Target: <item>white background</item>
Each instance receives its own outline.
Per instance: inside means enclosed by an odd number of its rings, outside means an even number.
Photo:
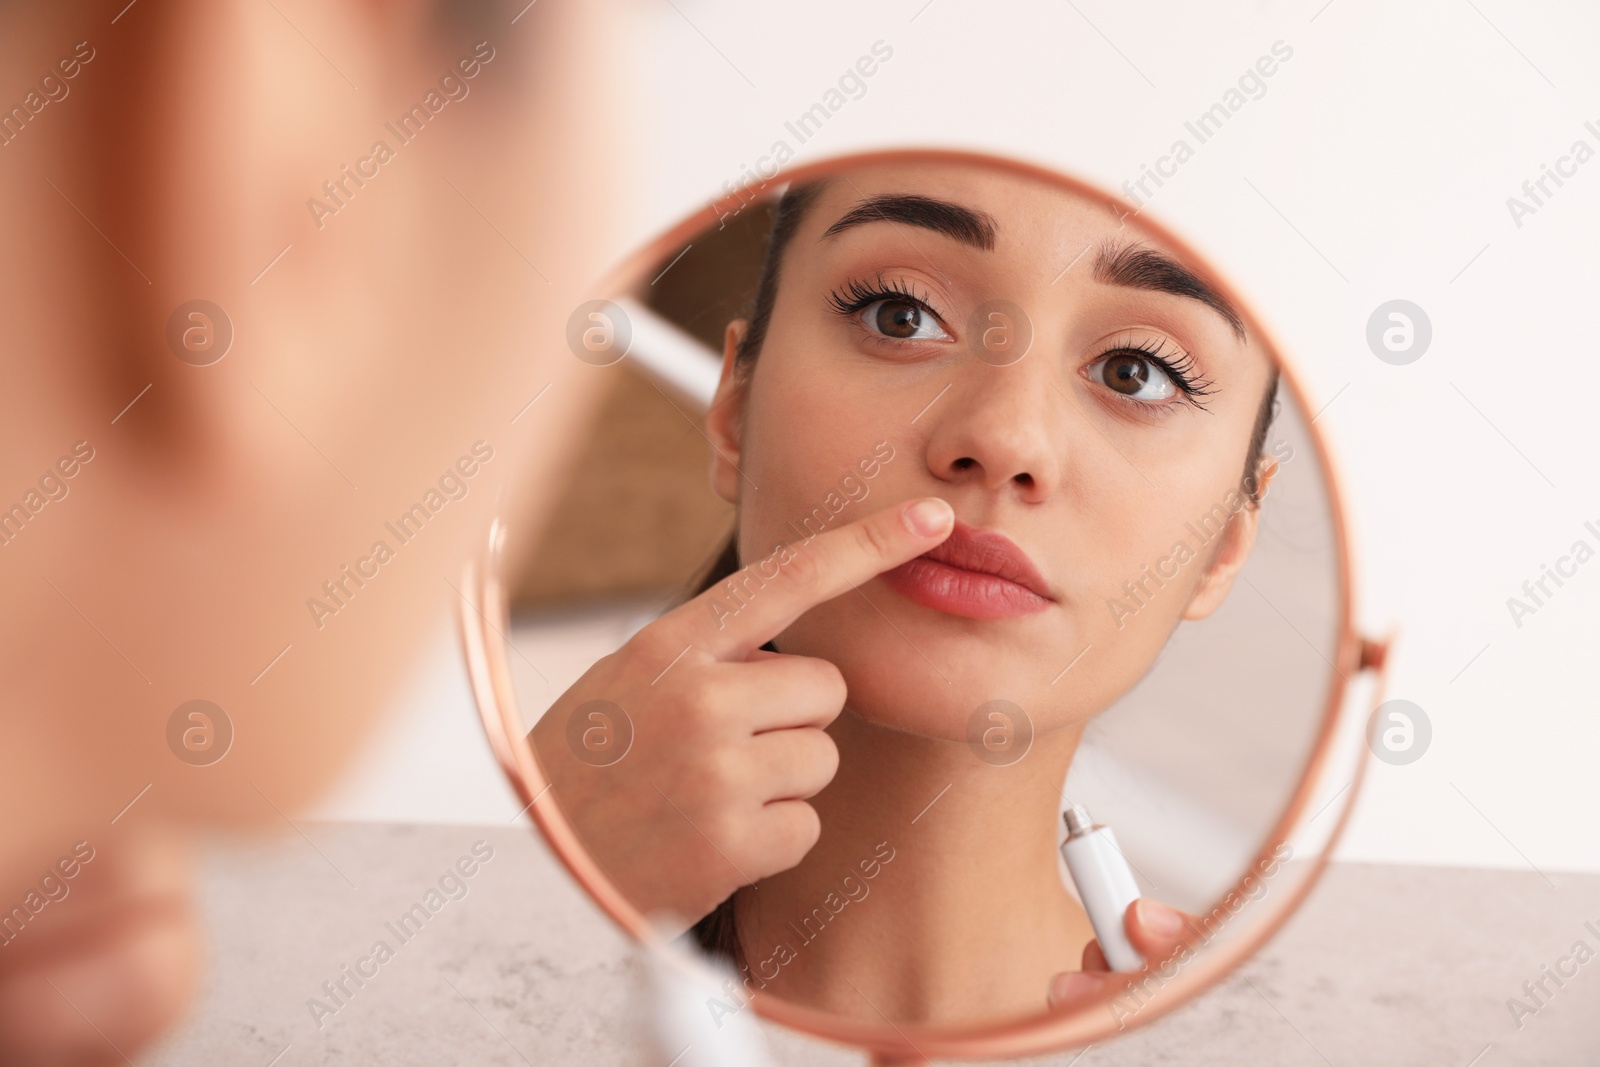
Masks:
[[[618,207],[638,241],[697,209],[789,133],[784,129],[880,39],[894,55],[798,154],[798,163],[882,145],[961,146],[1020,156],[1116,188],[1156,161],[1199,115],[1280,39],[1294,54],[1154,198],[1146,210],[1203,249],[1257,306],[1304,373],[1343,472],[1356,551],[1358,623],[1371,634],[1399,629],[1388,695],[1417,702],[1433,722],[1432,748],[1411,766],[1373,765],[1338,857],[1350,860],[1600,872],[1600,558],[1588,564],[1518,629],[1505,602],[1581,537],[1600,548],[1584,521],[1600,522],[1596,374],[1600,158],[1588,163],[1518,228],[1505,202],[1581,138],[1600,151],[1584,120],[1600,121],[1600,10],[1483,0],[1387,5],[1351,1],[1233,5],[957,2],[813,3],[776,10],[719,0],[638,0],[637,31],[645,41],[629,170],[636,194]],[[482,743],[453,638],[444,619],[435,651],[406,685],[394,721],[320,814],[332,818],[505,823],[517,811]],[[1417,302],[1432,320],[1432,347],[1407,367],[1384,364],[1366,347],[1366,321],[1377,305],[1398,297]]]

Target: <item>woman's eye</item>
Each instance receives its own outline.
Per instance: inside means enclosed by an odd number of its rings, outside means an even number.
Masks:
[[[949,336],[933,314],[916,302],[900,298],[877,300],[861,310],[861,321],[871,330],[889,338],[909,340],[948,340]]]
[[[1144,355],[1132,352],[1119,352],[1107,356],[1091,367],[1091,378],[1099,381],[1117,393],[1134,400],[1145,402],[1164,401],[1177,393],[1177,387],[1174,381],[1158,363]]]

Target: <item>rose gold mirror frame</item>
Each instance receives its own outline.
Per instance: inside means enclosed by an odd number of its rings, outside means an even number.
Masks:
[[[1253,954],[1286,922],[1316,883],[1348,820],[1367,765],[1364,754],[1357,762],[1335,826],[1307,872],[1244,934],[1224,944],[1196,951],[1194,961],[1165,982],[1124,1029],[1105,1008],[1117,994],[1114,990],[1065,1011],[959,1027],[860,1023],[755,991],[748,1002],[761,1016],[815,1037],[864,1049],[880,1064],[919,1064],[933,1058],[1019,1057],[1086,1045],[1152,1021],[1207,990]],[[652,950],[665,952],[682,967],[697,968],[687,954],[672,949],[593,861],[559,807],[524,735],[505,648],[510,621],[506,587],[500,579],[505,530],[497,521],[483,557],[466,565],[462,588],[478,598],[476,607],[463,599],[458,616],[472,688],[495,756],[547,841],[575,879],[614,921]],[[1352,720],[1381,702],[1391,637],[1375,641],[1358,635],[1353,622],[1353,565],[1340,480],[1325,439],[1308,421],[1307,430],[1326,481],[1340,579],[1338,633],[1332,678],[1315,747],[1288,805],[1246,873],[1257,870],[1298,825]],[[980,153],[945,149],[902,149],[841,156],[796,168],[779,178],[718,198],[629,257],[595,289],[606,299],[627,292],[662,259],[724,216],[772,195],[785,184],[823,177],[847,167],[914,161],[983,165],[1045,182],[1106,205],[1121,218],[1138,213],[1117,196],[1043,167]],[[1251,305],[1181,238],[1150,218],[1140,222],[1198,269],[1238,309],[1278,361],[1282,384],[1301,411],[1311,411],[1301,379]],[[1362,709],[1346,697],[1354,676],[1367,670],[1377,675],[1371,706]],[[1244,894],[1244,875],[1231,891]]]

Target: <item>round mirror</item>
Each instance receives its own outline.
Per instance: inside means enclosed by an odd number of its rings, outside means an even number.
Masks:
[[[1384,649],[1352,631],[1349,562],[1334,476],[1293,371],[1248,303],[1180,239],[1104,191],[1027,165],[964,153],[893,151],[796,169],[782,186],[738,189],[650,244],[572,314],[565,343],[610,390],[552,526],[536,538],[503,529],[468,579],[475,604],[461,614],[475,690],[498,755],[561,859],[614,919],[694,973],[721,975],[704,1001],[712,1030],[745,1008],[808,1032],[862,1046],[884,1061],[1021,1054],[1084,1043],[1157,1017],[1233,968],[1288,916],[1315,879],[1359,784],[1364,727]]]

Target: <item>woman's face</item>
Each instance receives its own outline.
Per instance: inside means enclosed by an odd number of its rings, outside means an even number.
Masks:
[[[973,710],[995,698],[1017,703],[1041,733],[1075,723],[1107,707],[1145,673],[1179,619],[1204,617],[1220,603],[1253,542],[1256,514],[1240,489],[1254,428],[1271,375],[1271,361],[1220,296],[1152,239],[1099,203],[1027,178],[964,164],[892,164],[830,177],[809,207],[783,257],[776,301],[758,359],[742,374],[732,374],[731,350],[745,325],[730,326],[723,385],[708,421],[720,454],[712,459],[717,492],[738,503],[740,555],[747,561],[907,498],[936,495],[952,503],[959,526],[942,548],[809,612],[776,640],[782,652],[827,658],[843,671],[852,711],[873,722],[933,737],[964,740]]]

